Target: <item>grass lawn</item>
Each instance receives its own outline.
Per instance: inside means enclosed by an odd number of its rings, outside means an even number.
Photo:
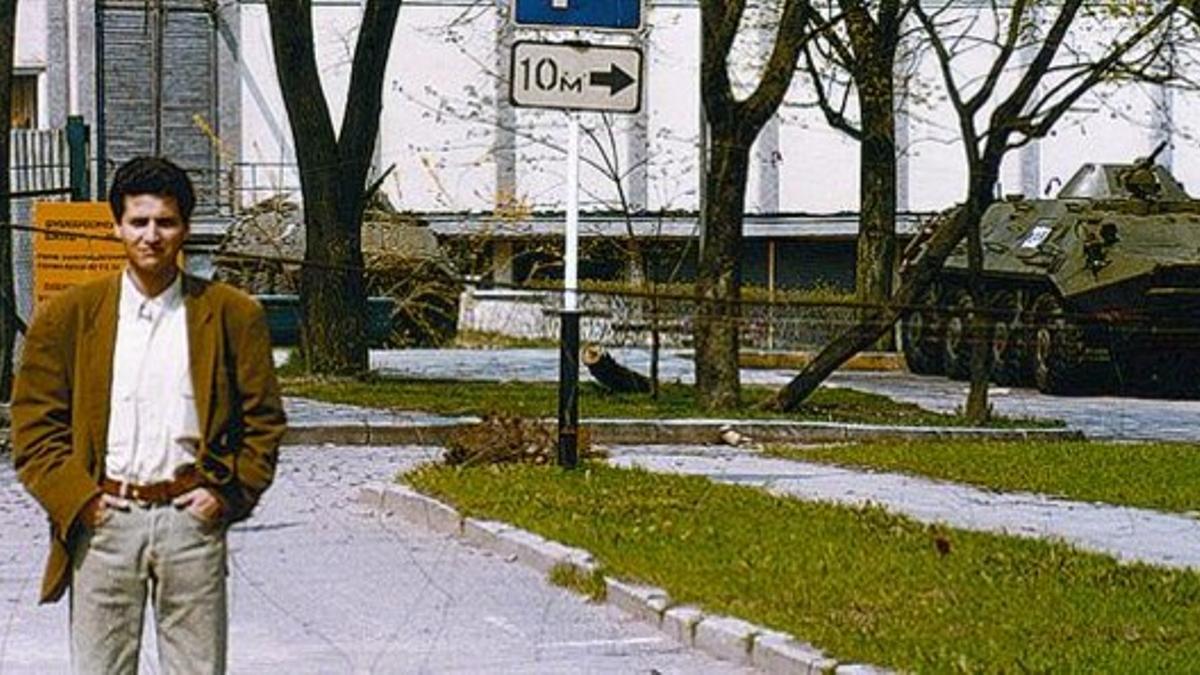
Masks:
[[[919,672],[1194,672],[1200,662],[1200,574],[1119,564],[1109,557],[1078,552],[1060,544],[928,527],[874,508],[854,509],[774,497],[756,489],[715,484],[703,478],[664,475],[599,466],[568,473],[552,467],[514,466],[461,469],[429,467],[405,476],[415,487],[458,505],[466,514],[507,521],[595,554],[609,574],[661,586],[677,601],[764,624],[815,644],[840,660],[864,662]]]
[[[557,414],[557,383],[459,381],[380,378],[368,380],[321,380],[290,376],[283,378],[283,391],[288,395],[370,407],[425,411],[448,415],[479,415],[490,413],[523,416],[552,417]],[[760,404],[776,393],[772,387],[744,387],[743,405],[732,417],[913,425],[964,426],[962,417],[929,411],[912,404],[897,402],[883,396],[846,389],[823,388],[817,391],[801,409],[791,415],[761,411]],[[613,394],[593,383],[585,382],[581,384],[580,413],[583,417],[608,418],[693,418],[710,416],[700,411],[695,402],[693,388],[688,385],[663,383],[658,401],[646,395]],[[1061,426],[1041,420],[1018,420],[997,418],[992,425],[999,427]]]
[[[1030,491],[1079,500],[1103,502],[1169,511],[1200,511],[1200,445],[1179,443],[1127,443],[1072,441],[1025,441],[1019,442],[969,441],[895,442],[883,440],[850,445],[817,447],[773,447],[767,452],[780,457],[916,474],[1004,491]]]

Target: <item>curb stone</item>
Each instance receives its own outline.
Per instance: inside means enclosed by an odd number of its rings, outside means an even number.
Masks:
[[[737,618],[722,616],[707,616],[695,627],[694,644],[696,648],[725,660],[749,666],[755,636],[764,629],[758,626]]]
[[[996,440],[1078,440],[1086,438],[1082,432],[1067,428],[1028,428],[1000,429],[965,427],[927,427],[803,421],[694,419],[646,420],[612,418],[608,419],[583,419],[580,424],[588,429],[593,443],[603,445],[726,444],[723,435],[734,431],[737,437],[756,443],[824,443],[883,439],[904,440],[981,438]],[[475,424],[478,420],[465,418],[460,421],[435,424],[382,424],[365,422],[354,424],[289,424],[283,440],[283,445],[444,445],[454,433]]]
[[[705,618],[703,611],[693,606],[682,605],[668,608],[663,614],[660,629],[679,642],[689,647],[694,647],[694,642],[696,626]]]
[[[636,618],[657,627],[661,627],[662,616],[669,604],[669,598],[664,590],[652,586],[635,584],[618,580],[611,577],[605,577],[606,591],[606,601]]]
[[[832,671],[836,668],[837,662],[823,654],[813,646],[796,640],[787,634],[776,631],[766,630],[755,636],[751,657],[751,665],[771,675],[818,675]]]
[[[883,675],[889,672],[867,664],[848,664],[839,666],[833,671],[835,675]]]
[[[501,539],[501,535],[511,528],[508,524],[499,521],[485,520],[471,518],[462,518],[461,539],[475,546],[492,552],[506,559],[516,559],[516,548],[510,545],[506,546]]]
[[[594,573],[598,567],[591,555],[582,549],[569,547],[552,540],[548,540],[534,533],[510,526],[497,537],[509,543],[513,547],[517,560],[543,574],[549,574],[557,565],[567,565],[586,575]]]
[[[842,675],[881,675],[892,671],[864,664],[840,665],[815,647],[797,640],[789,635],[732,617],[706,614],[698,608],[690,606],[673,606],[666,591],[656,587],[623,581],[605,576],[606,602],[638,619],[649,623],[686,646],[718,658],[754,667],[771,674],[823,673],[832,671]],[[386,483],[361,486],[355,498],[359,503],[398,515],[438,533],[455,535],[467,542],[543,573],[558,565],[566,565],[591,574],[599,567],[592,555],[583,549],[574,548],[502,522],[462,517],[454,508],[403,485]]]
[[[384,485],[378,506],[382,511],[394,513],[438,533],[461,536],[463,518],[456,510],[435,499],[429,497],[403,486]],[[364,489],[369,493],[371,488]]]

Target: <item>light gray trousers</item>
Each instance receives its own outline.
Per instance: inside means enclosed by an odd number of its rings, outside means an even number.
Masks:
[[[170,505],[154,506],[131,503],[129,511],[110,510],[108,520],[80,537],[72,553],[73,574],[70,592],[71,659],[73,672],[80,674],[113,673],[136,675],[147,599],[153,608],[161,673],[225,673],[227,637],[226,574],[226,544],[224,528],[204,524],[190,513]]]

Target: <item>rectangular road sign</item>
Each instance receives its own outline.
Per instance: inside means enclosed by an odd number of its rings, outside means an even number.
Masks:
[[[633,113],[640,109],[642,101],[642,71],[643,55],[640,48],[632,47],[519,41],[513,45],[510,76],[510,98],[514,106]]]
[[[568,28],[580,28],[637,31],[642,28],[643,0],[513,0],[513,20],[517,25]]]

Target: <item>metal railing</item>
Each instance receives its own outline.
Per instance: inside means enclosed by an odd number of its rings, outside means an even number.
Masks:
[[[300,193],[301,189],[299,169],[298,164],[283,162],[238,162],[233,165],[234,173],[231,190],[233,212],[237,213],[265,200],[283,196],[297,202],[301,199]]]
[[[9,166],[11,196],[15,198],[67,194],[71,193],[71,152],[66,129],[20,129],[11,131]]]

